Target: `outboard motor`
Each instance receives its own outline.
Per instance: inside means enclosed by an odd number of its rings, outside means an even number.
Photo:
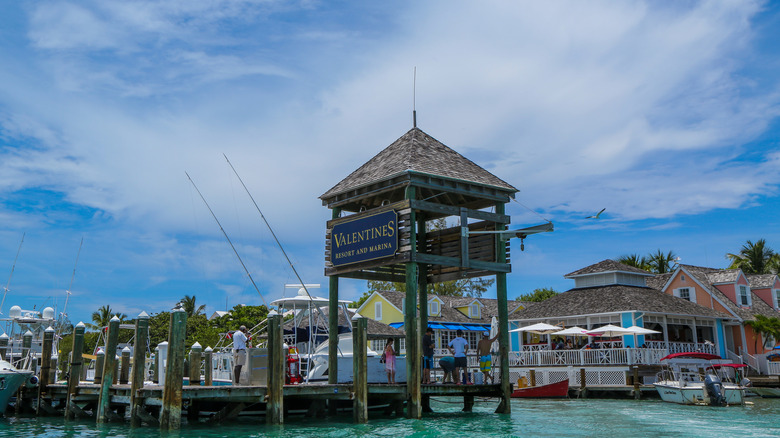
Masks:
[[[713,374],[708,374],[705,378],[705,385],[707,393],[710,399],[710,406],[726,406],[726,399],[724,394],[722,382],[721,382],[720,378]]]

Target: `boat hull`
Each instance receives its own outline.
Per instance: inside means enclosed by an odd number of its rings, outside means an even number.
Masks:
[[[751,387],[750,390],[754,393],[762,397],[767,398],[780,398],[780,388],[766,387]]]
[[[11,398],[16,395],[18,389],[28,381],[32,375],[32,371],[1,370],[0,373],[0,414],[4,413]]]
[[[710,405],[710,399],[703,383],[696,382],[688,383],[684,386],[680,386],[679,382],[675,381],[671,382],[656,382],[655,385],[661,399],[666,402],[689,405]],[[744,399],[744,388],[732,385],[723,385],[723,394],[728,405],[742,404]]]
[[[558,382],[550,384],[524,388],[519,388],[513,391],[511,395],[512,398],[562,398],[568,396],[569,380],[567,379]]]

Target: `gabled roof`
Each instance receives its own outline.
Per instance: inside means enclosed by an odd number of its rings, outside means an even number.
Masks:
[[[658,290],[645,287],[621,285],[610,285],[587,288],[572,289],[541,302],[530,308],[517,312],[512,319],[523,320],[527,319],[554,318],[633,311],[719,318],[730,318],[731,316],[723,313],[662,292]]]
[[[752,289],[766,289],[774,287],[775,280],[778,276],[777,274],[745,274]]]
[[[440,309],[439,316],[429,315],[428,321],[462,323],[471,323],[490,324],[493,316],[498,317],[498,300],[485,298],[463,297],[455,297],[440,295],[429,294],[427,298],[437,297],[443,304]],[[461,307],[467,305],[475,300],[482,304],[481,313],[481,318],[470,318],[455,308],[456,306]],[[376,293],[382,296],[389,302],[398,308],[402,308],[402,302],[406,295],[404,292],[392,291],[376,291]],[[508,313],[511,314],[517,310],[520,306],[532,307],[538,303],[532,303],[520,301],[511,301],[507,300],[507,307]],[[467,304],[454,304],[463,302]]]
[[[519,190],[435,139],[415,126],[409,131],[322,195],[320,199],[325,199],[364,186],[389,179],[402,173],[413,172],[467,181],[496,188],[514,193]]]
[[[608,259],[600,262],[580,269],[565,275],[564,278],[570,278],[593,274],[613,272],[624,272],[643,275],[649,277],[654,275],[647,271],[631,266],[626,265],[613,260]]]
[[[402,337],[405,332],[378,321],[367,318],[367,337],[370,339],[385,339],[389,337]],[[326,332],[328,328],[327,316],[329,312],[328,306],[324,306],[319,309],[323,312],[324,319],[316,318],[312,318],[312,323],[316,325],[321,332]],[[341,327],[347,327],[351,325],[351,319],[356,312],[348,310],[350,321],[347,320],[343,312],[339,311],[338,324]],[[289,331],[293,329],[295,320],[293,319],[287,321],[283,324],[283,328]],[[298,321],[298,328],[307,328],[309,323],[308,317]]]
[[[674,273],[665,273],[663,274],[658,274],[652,277],[646,278],[646,284],[648,287],[662,291],[671,278]]]
[[[679,268],[689,273],[700,285],[704,286],[711,295],[736,315],[743,320],[754,320],[757,313],[769,317],[780,317],[780,313],[772,308],[751,291],[751,298],[752,304],[751,308],[743,308],[735,303],[716,287],[715,288],[714,284],[728,283],[727,279],[734,279],[730,281],[736,281],[741,272],[739,269],[724,270],[690,265],[679,265]]]

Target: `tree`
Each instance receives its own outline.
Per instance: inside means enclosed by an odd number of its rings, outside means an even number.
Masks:
[[[205,304],[196,307],[196,296],[194,295],[190,297],[189,295],[185,295],[181,301],[182,306],[189,318],[199,314],[204,313],[206,306]]]
[[[520,296],[515,299],[519,301],[541,302],[548,299],[560,294],[551,288],[536,288],[532,293]]]
[[[677,260],[677,256],[671,251],[669,251],[665,255],[659,248],[656,253],[650,254],[647,258],[647,263],[651,272],[658,274],[664,274],[672,271],[673,267]]]
[[[774,317],[768,317],[763,315],[757,314],[754,320],[745,321],[745,325],[751,327],[755,333],[763,338],[762,348],[767,348],[767,344],[770,339],[773,339],[776,343],[780,338],[780,318]],[[758,337],[756,337],[754,341],[754,349],[758,351],[757,347]]]
[[[630,254],[621,256],[616,259],[617,262],[630,266],[649,271],[651,269],[648,261],[647,257],[636,254]]]
[[[93,324],[86,324],[89,328],[94,330],[98,330],[104,327],[108,326],[110,320],[115,316],[119,318],[120,322],[127,320],[127,315],[122,313],[117,312],[113,312],[109,305],[104,305],[99,308],[97,312],[93,312],[92,317]]]
[[[727,253],[726,258],[732,261],[728,269],[733,269],[737,268],[748,274],[766,274],[777,273],[780,266],[780,255],[774,252],[771,248],[766,245],[765,239],[759,239],[754,243],[749,240],[742,247],[738,254]]]

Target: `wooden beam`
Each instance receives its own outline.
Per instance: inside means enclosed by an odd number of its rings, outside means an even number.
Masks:
[[[425,212],[444,215],[445,216],[456,216],[461,214],[461,209],[460,207],[419,200],[412,200],[410,205],[412,209]],[[467,209],[467,217],[497,223],[509,224],[511,221],[511,216],[471,209]]]

